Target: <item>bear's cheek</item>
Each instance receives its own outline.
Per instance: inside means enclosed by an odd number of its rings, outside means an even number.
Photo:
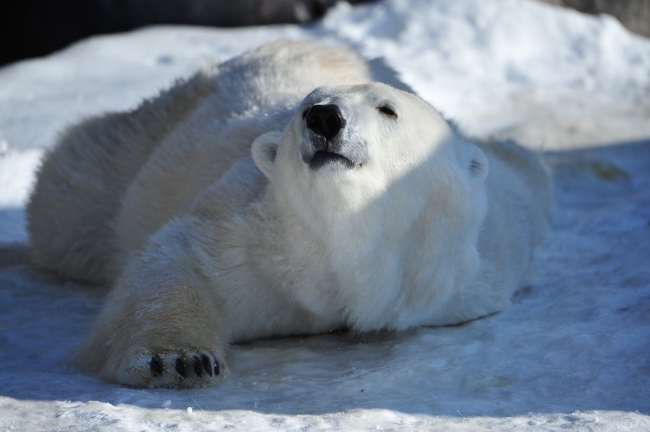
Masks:
[[[274,169],[274,171],[289,171],[293,176],[305,170],[305,165],[302,154],[305,147],[307,144],[300,128],[295,126],[287,130],[278,149],[277,157]]]

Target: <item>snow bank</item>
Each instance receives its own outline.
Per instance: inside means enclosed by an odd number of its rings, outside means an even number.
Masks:
[[[343,3],[325,18],[322,27],[334,33],[370,57],[385,56],[415,90],[445,114],[462,125],[466,131],[479,136],[495,135],[513,137],[537,147],[551,148],[631,140],[650,136],[647,103],[650,92],[650,43],[645,39],[629,34],[615,18],[603,15],[597,18],[535,2],[496,0],[433,1],[423,0],[395,1],[353,8]],[[620,121],[634,126],[627,129]],[[639,103],[645,107],[637,112]]]
[[[589,16],[523,0],[466,0],[458,1],[392,0],[352,8],[341,3],[322,22],[308,26],[281,26],[230,30],[167,26],[86,40],[54,55],[0,68],[0,430],[211,430],[223,428],[246,430],[376,430],[472,430],[537,428],[544,430],[650,430],[650,381],[648,357],[650,334],[650,248],[647,243],[650,215],[650,143],[604,145],[650,137],[650,41],[629,35],[613,18]],[[513,306],[505,312],[460,326],[356,336],[345,333],[260,341],[232,348],[230,378],[217,388],[189,390],[136,390],[106,384],[66,366],[65,357],[80,343],[100,307],[104,295],[96,289],[60,280],[15,263],[25,254],[24,207],[39,159],[66,124],[107,110],[128,109],[206,62],[223,60],[266,41],[283,37],[351,44],[369,57],[383,56],[415,90],[474,136],[515,137],[531,147],[561,150],[544,154],[554,176],[557,206],[551,236],[536,254],[537,273],[515,296]]]

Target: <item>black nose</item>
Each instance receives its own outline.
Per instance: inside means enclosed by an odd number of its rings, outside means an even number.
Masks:
[[[305,118],[306,124],[308,128],[317,134],[327,139],[330,139],[336,136],[345,125],[345,121],[339,108],[337,105],[314,105],[309,110]]]

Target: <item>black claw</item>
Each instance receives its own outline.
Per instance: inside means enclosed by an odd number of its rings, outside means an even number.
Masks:
[[[156,355],[151,358],[149,362],[150,369],[153,376],[156,377],[161,376],[163,372],[163,364],[159,357]]]
[[[214,373],[217,377],[220,373],[220,367],[218,361],[215,361],[214,369]]]
[[[201,357],[203,368],[212,378],[213,374],[213,370],[211,365],[211,361],[209,357],[207,355],[203,354]]]
[[[181,359],[180,357],[176,359],[175,368],[178,373],[184,378],[187,378],[186,373],[185,364],[182,358]]]
[[[195,372],[198,377],[202,377],[203,375],[203,371],[201,359],[197,356],[196,355],[192,357],[192,365]]]

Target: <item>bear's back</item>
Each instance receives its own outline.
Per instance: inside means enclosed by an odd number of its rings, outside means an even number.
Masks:
[[[311,90],[320,85],[347,84],[371,81],[372,77],[366,62],[355,53],[347,48],[331,48],[304,42],[277,41],[218,66],[212,78],[214,91],[162,142],[149,158],[125,194],[116,226],[117,242],[120,248],[117,266],[121,267],[131,252],[140,249],[148,237],[173,217],[179,217],[189,212],[197,197],[213,183],[223,177],[237,160],[250,157],[251,144],[260,135],[270,131],[283,129],[290,120],[297,105]]]
[[[69,129],[43,163],[28,209],[28,225],[32,258],[38,266],[54,270],[65,277],[103,284],[114,279],[130,255],[141,248],[151,235],[172,218],[186,214],[200,193],[223,176],[237,160],[249,157],[252,141],[264,132],[284,129],[298,103],[313,89],[321,85],[343,85],[373,81],[369,64],[349,48],[334,48],[307,42],[277,41],[197,74],[144,103],[132,112],[99,116]]]

